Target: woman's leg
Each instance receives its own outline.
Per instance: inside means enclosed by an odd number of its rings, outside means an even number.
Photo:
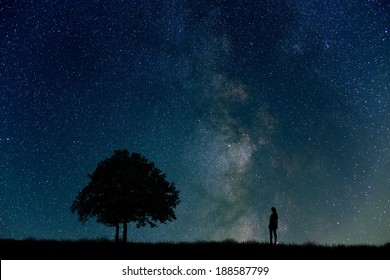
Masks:
[[[274,230],[274,238],[275,246],[277,243],[277,233],[275,228]]]

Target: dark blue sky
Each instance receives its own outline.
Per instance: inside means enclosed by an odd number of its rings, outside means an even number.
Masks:
[[[0,238],[33,238],[68,239],[114,237],[114,229],[98,225],[92,220],[83,226],[69,210],[77,194],[88,182],[87,174],[92,173],[98,162],[112,155],[115,149],[127,149],[131,152],[139,152],[155,163],[179,189],[182,201],[176,211],[178,220],[154,229],[129,227],[129,240],[140,241],[249,240],[268,241],[267,225],[271,207],[275,205],[279,214],[279,240],[285,243],[301,243],[309,241],[321,243],[378,244],[389,242],[390,214],[390,4],[384,0],[361,1],[351,0],[194,1],[0,1]]]

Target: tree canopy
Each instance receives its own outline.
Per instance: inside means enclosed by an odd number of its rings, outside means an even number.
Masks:
[[[177,219],[174,210],[180,202],[179,197],[179,193],[174,184],[166,181],[166,175],[144,156],[138,153],[134,153],[130,154],[128,150],[115,150],[114,155],[98,163],[97,167],[93,173],[88,175],[91,180],[78,194],[71,207],[72,213],[77,213],[81,222],[85,223],[91,217],[96,217],[97,222],[110,226],[116,226],[116,239],[118,242],[119,230],[119,224],[123,224],[123,241],[127,242],[127,223],[132,222],[136,223],[137,228],[147,226],[156,227],[158,223],[163,223]]]

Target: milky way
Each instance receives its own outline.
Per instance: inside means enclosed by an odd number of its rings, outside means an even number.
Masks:
[[[390,214],[390,5],[387,1],[307,0],[239,1],[89,1],[2,1],[0,5],[0,166],[0,238],[73,239],[114,238],[115,230],[96,223],[93,219],[83,226],[69,210],[77,194],[88,182],[88,174],[93,172],[98,162],[112,155],[115,149],[127,149],[132,152],[139,152],[155,163],[180,190],[181,203],[176,210],[177,220],[154,229],[129,227],[129,240],[151,242],[161,241],[238,240],[268,241],[268,221],[272,205],[278,210],[280,243],[379,244],[389,242]]]

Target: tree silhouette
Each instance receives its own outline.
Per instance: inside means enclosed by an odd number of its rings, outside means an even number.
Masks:
[[[72,214],[77,212],[80,221],[83,223],[87,222],[90,217],[96,217],[97,222],[110,226],[116,226],[116,231],[115,240],[119,241],[119,224],[123,223],[123,241],[127,243],[127,223],[131,222],[135,222],[137,227],[143,227],[147,225],[152,227],[156,227],[158,222],[163,223],[177,219],[173,210],[180,202],[179,197],[179,193],[174,184],[166,181],[166,175],[145,157],[138,153],[129,154],[128,150],[115,150],[114,155],[100,162],[91,176],[89,173],[90,182],[78,194],[71,207]]]

